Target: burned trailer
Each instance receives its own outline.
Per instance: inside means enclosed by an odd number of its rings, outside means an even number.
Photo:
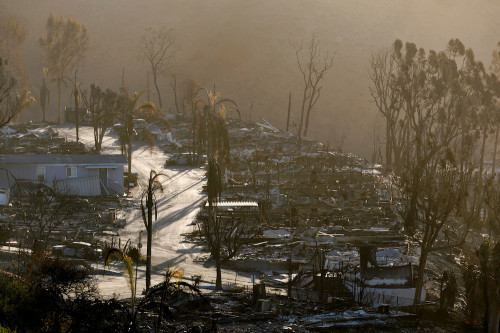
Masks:
[[[218,201],[213,203],[213,207],[217,214],[226,216],[230,215],[237,216],[243,216],[251,218],[260,218],[261,212],[261,207],[257,201]],[[204,216],[208,215],[209,206],[209,202],[207,201],[204,206],[203,211],[201,215]]]
[[[402,265],[401,258],[388,263],[386,253],[386,260],[385,264],[378,254],[391,252],[398,253],[402,244],[387,242],[383,242],[383,236],[379,242],[365,243],[358,244],[360,261],[359,270],[355,270],[350,280],[346,285],[353,294],[356,300],[363,304],[375,305],[408,306],[413,305],[416,291],[416,279],[414,265],[411,261]],[[422,285],[421,292],[421,302],[425,301],[426,293],[426,288]],[[395,261],[399,261],[396,265],[395,266]]]

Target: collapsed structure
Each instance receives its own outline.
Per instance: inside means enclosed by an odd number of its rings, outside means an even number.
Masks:
[[[390,176],[383,174],[381,165],[371,163],[357,156],[336,151],[316,141],[304,139],[300,151],[296,149],[296,136],[280,131],[264,120],[257,123],[230,121],[229,134],[231,141],[231,160],[226,166],[224,181],[223,200],[233,202],[232,206],[237,206],[237,202],[257,201],[261,216],[259,220],[260,233],[245,245],[244,250],[230,262],[236,270],[258,271],[266,273],[265,281],[273,286],[285,288],[292,284],[291,292],[293,296],[328,301],[335,297],[348,295],[363,303],[376,304],[412,305],[415,292],[413,265],[418,263],[411,244],[403,234],[403,225],[396,212],[397,206],[393,199],[393,188]],[[177,138],[177,144],[190,145],[189,138]],[[425,300],[425,288],[422,288],[422,300]],[[368,248],[370,261],[365,260]]]

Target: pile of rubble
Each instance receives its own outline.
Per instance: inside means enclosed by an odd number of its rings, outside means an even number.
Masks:
[[[108,246],[114,246],[123,245],[126,240],[121,245],[120,231],[126,224],[124,217],[127,210],[135,209],[128,200],[114,197],[90,197],[86,198],[76,197],[71,198],[71,207],[79,207],[62,219],[52,216],[52,211],[60,211],[59,203],[55,201],[51,203],[49,207],[44,207],[42,212],[28,206],[34,203],[30,201],[30,196],[14,199],[9,206],[0,206],[0,218],[2,222],[2,226],[8,234],[9,244],[15,246],[21,246],[25,244],[33,244],[33,240],[39,233],[41,227],[44,237],[44,243],[47,248],[57,244],[64,244],[76,241],[88,242],[95,248],[104,248]],[[37,214],[45,214],[43,219],[37,218]]]
[[[83,143],[68,141],[64,138],[59,136],[57,130],[51,127],[46,127],[41,124],[35,124],[31,123],[10,124],[4,127],[0,131],[0,154],[26,153],[39,154],[82,154],[91,152],[91,149],[86,147]]]

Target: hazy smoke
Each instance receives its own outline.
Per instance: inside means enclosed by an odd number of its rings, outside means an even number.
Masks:
[[[39,34],[44,33],[46,19],[51,12],[58,16],[71,16],[88,27],[90,38],[90,49],[86,57],[85,67],[79,72],[86,88],[92,83],[116,89],[121,85],[122,68],[125,68],[125,84],[131,90],[146,88],[146,66],[138,59],[139,40],[146,27],[164,25],[175,28],[179,44],[179,50],[172,71],[177,73],[178,82],[192,77],[211,90],[215,83],[217,91],[238,102],[244,117],[248,117],[248,110],[253,102],[252,120],[264,117],[278,127],[285,128],[288,93],[292,89],[292,121],[299,123],[301,83],[294,56],[289,40],[309,39],[315,32],[325,48],[336,52],[335,64],[325,80],[321,98],[311,116],[310,135],[333,146],[338,145],[341,137],[345,134],[344,150],[370,157],[375,136],[383,144],[383,132],[374,133],[375,109],[369,94],[367,68],[371,52],[391,44],[396,38],[413,42],[426,49],[443,49],[450,38],[458,38],[468,47],[472,47],[477,57],[489,65],[492,51],[500,38],[498,34],[498,18],[500,3],[496,1],[427,1],[361,0],[354,1],[314,0],[210,0],[146,0],[142,1],[122,0],[4,0],[0,8],[1,16],[15,15],[30,33],[25,46],[25,61],[36,98],[38,92],[36,86],[41,82],[41,53],[38,42]],[[173,108],[170,83],[171,77],[161,79],[167,107]],[[36,103],[23,118],[37,120],[41,118],[40,106]],[[55,120],[56,91],[52,88],[51,114]],[[65,98],[70,98],[68,89]]]

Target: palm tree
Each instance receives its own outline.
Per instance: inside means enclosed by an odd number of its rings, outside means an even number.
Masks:
[[[220,199],[222,190],[222,179],[220,167],[215,158],[210,158],[208,166],[207,179],[207,186],[209,209],[209,215],[204,224],[205,235],[208,243],[209,248],[216,262],[216,290],[222,290],[222,282],[221,269],[222,263],[221,256],[223,232],[223,228],[221,223],[221,219],[217,217],[216,207],[217,203]]]
[[[23,111],[37,101],[35,99],[31,94],[31,91],[26,88],[23,88],[15,93],[15,114],[16,114],[15,118],[17,119]]]
[[[135,317],[135,308],[136,296],[134,279],[133,268],[133,261],[131,257],[126,254],[125,249],[124,250],[117,248],[109,248],[105,256],[104,265],[105,267],[109,265],[112,259],[116,259],[122,262],[124,270],[127,276],[127,283],[130,289],[131,295],[132,319],[136,318]]]
[[[165,175],[161,173],[157,173],[151,169],[147,189],[145,189],[142,195],[141,202],[141,208],[143,220],[147,233],[147,252],[146,275],[146,291],[148,291],[150,287],[151,279],[151,257],[152,237],[153,207],[155,214],[155,219],[156,221],[158,216],[157,205],[157,199],[155,193],[158,191],[163,192],[163,188],[159,178]],[[147,208],[147,214],[145,213]]]
[[[149,102],[144,103],[140,105],[139,104],[140,99],[148,90],[143,90],[139,92],[136,92],[132,95],[126,88],[122,87],[121,90],[122,94],[122,98],[124,98],[124,103],[122,104],[124,108],[124,125],[120,134],[120,140],[122,148],[122,152],[126,152],[127,157],[128,161],[128,172],[130,176],[132,173],[132,137],[134,130],[134,118],[135,114],[139,111],[147,111],[152,113],[156,113],[156,108],[153,103]]]
[[[206,100],[198,100],[197,105],[203,105],[202,109],[203,113],[199,131],[200,141],[203,137],[206,141],[207,153],[208,156],[216,156],[219,162],[229,163],[229,147],[228,132],[225,118],[228,110],[235,110],[239,115],[240,113],[237,103],[231,99],[223,98],[221,94],[207,90],[206,88],[200,88],[197,93],[201,91],[205,92]],[[229,107],[225,107],[227,103]],[[201,137],[203,133],[205,136]]]

